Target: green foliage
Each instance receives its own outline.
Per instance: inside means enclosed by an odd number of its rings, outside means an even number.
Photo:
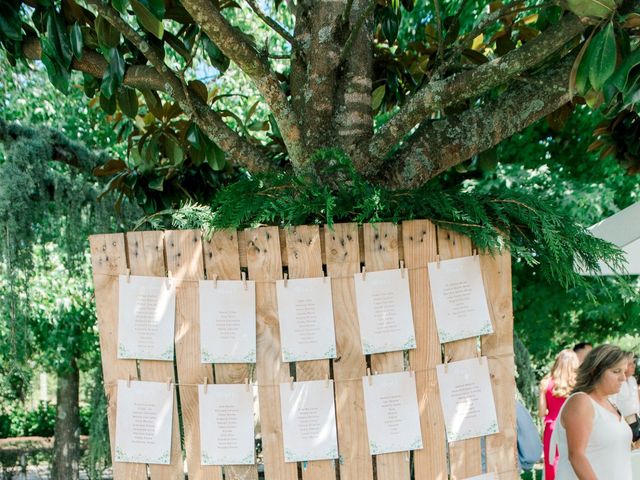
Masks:
[[[530,412],[537,410],[538,393],[538,382],[530,354],[525,346],[517,335],[514,335],[514,355],[516,374],[516,385],[518,392],[522,395],[523,402]]]
[[[585,284],[585,280],[574,273],[574,262],[579,262],[591,271],[597,270],[597,261],[602,258],[611,264],[618,265],[621,259],[619,251],[611,245],[593,237],[540,195],[513,189],[484,193],[456,188],[444,189],[435,182],[417,189],[391,191],[369,183],[356,173],[348,157],[338,150],[324,150],[315,154],[312,160],[322,165],[329,165],[321,171],[322,178],[335,178],[334,184],[320,183],[315,179],[301,178],[289,173],[265,174],[248,176],[221,189],[210,206],[188,204],[174,212],[163,212],[148,219],[155,222],[165,213],[171,214],[174,226],[178,228],[201,228],[207,232],[224,228],[239,228],[264,224],[285,226],[290,225],[327,223],[329,227],[335,222],[364,222],[398,221],[426,217],[442,227],[468,235],[479,249],[491,251],[508,248],[517,259],[530,266],[536,265],[541,275],[558,282],[565,287]]]
[[[17,405],[7,408],[0,413],[0,438],[4,438],[30,436],[38,436],[49,437],[53,436],[56,416],[56,406],[47,402],[39,402],[38,406],[34,409],[27,410]]]

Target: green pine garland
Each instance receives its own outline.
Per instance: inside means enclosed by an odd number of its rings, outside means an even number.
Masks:
[[[444,189],[432,182],[414,190],[389,190],[365,181],[355,170],[349,158],[339,150],[321,150],[311,159],[317,164],[328,165],[318,176],[334,180],[321,183],[315,179],[301,178],[291,173],[272,173],[248,176],[220,190],[210,206],[188,203],[178,210],[164,211],[146,218],[140,223],[162,228],[163,217],[170,216],[173,226],[180,229],[201,229],[208,234],[215,230],[228,228],[237,229],[262,225],[277,225],[281,227],[306,224],[326,224],[330,227],[339,222],[372,223],[390,221],[395,223],[412,219],[429,219],[437,225],[469,236],[478,249],[494,252],[508,247],[514,257],[532,265],[537,265],[544,277],[557,281],[565,288],[578,284],[588,285],[573,269],[577,261],[589,272],[597,272],[599,259],[619,269],[623,260],[621,251],[611,244],[594,237],[538,194],[514,191],[486,194],[460,189]]]

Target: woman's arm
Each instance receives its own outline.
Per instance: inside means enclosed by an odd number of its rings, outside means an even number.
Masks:
[[[594,412],[593,406],[587,394],[574,395],[569,399],[563,409],[560,421],[566,430],[567,434],[568,452],[569,460],[579,480],[598,480],[586,456],[586,450],[592,429]]]
[[[546,390],[547,385],[547,381],[546,377],[541,380],[539,387],[539,400],[538,404],[539,406],[539,410],[538,414],[540,419],[544,421],[544,419],[547,414]]]

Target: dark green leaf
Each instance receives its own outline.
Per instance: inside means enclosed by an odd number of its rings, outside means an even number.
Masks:
[[[18,13],[10,3],[3,3],[0,12],[0,33],[7,38],[14,41],[21,41],[23,36],[22,27],[22,22]]]
[[[589,68],[589,80],[592,86],[595,90],[600,91],[607,79],[613,74],[616,64],[616,41],[612,22],[608,22],[593,38],[585,55]]]
[[[384,10],[381,23],[382,29],[383,34],[388,41],[391,46],[396,40],[399,28],[399,18],[397,14],[392,9],[387,7]]]
[[[449,45],[453,43],[458,37],[460,29],[460,22],[458,16],[450,16],[445,18],[443,23],[446,29],[446,35],[444,41],[445,45]]]
[[[134,89],[126,87],[122,87],[118,90],[117,97],[118,103],[122,112],[126,115],[131,118],[135,118],[138,110],[138,99],[136,91]]]
[[[163,38],[177,53],[185,59],[189,60],[190,56],[190,52],[185,46],[182,40],[168,31],[166,31]]]
[[[178,141],[170,135],[166,135],[164,138],[164,147],[165,153],[167,157],[175,167],[181,165],[184,159],[184,153]]]
[[[95,21],[95,29],[97,36],[99,44],[104,48],[114,48],[118,46],[120,42],[120,35],[119,31],[112,26],[104,17],[98,16]]]
[[[567,0],[568,9],[575,14],[582,17],[586,17],[605,18],[611,15],[614,11],[616,7],[615,0]]]
[[[203,35],[202,40],[204,48],[211,62],[212,66],[219,70],[222,75],[225,72],[229,66],[230,62],[229,58],[224,55],[214,42],[209,39],[206,35]]]
[[[101,87],[101,93],[106,97],[112,97],[113,95],[122,84],[125,70],[125,65],[123,57],[117,48],[112,48],[109,52],[109,64],[103,75]]]
[[[77,22],[72,25],[70,34],[71,46],[74,55],[78,60],[82,59],[83,49],[83,38],[81,29],[79,24]]]
[[[91,75],[87,74],[88,73],[83,73],[83,91],[87,97],[92,98],[95,94],[99,87],[97,79]]]
[[[152,34],[158,39],[162,39],[164,34],[164,29],[162,21],[159,19],[141,3],[136,0],[130,0],[130,3],[139,22],[143,28]]]
[[[200,151],[205,146],[205,142],[203,138],[203,135],[200,130],[198,126],[193,122],[188,129],[187,136],[187,140],[189,143],[195,150]]]
[[[163,109],[162,102],[159,96],[155,91],[145,89],[141,91],[144,97],[147,107],[152,114],[158,119],[162,120],[164,114]]]
[[[206,152],[206,156],[207,162],[214,171],[219,171],[224,169],[225,165],[225,154],[214,142],[209,142],[208,148]]]
[[[114,114],[116,110],[116,100],[115,96],[106,97],[101,93],[99,98],[99,102],[102,109],[108,114]]]
[[[51,57],[43,51],[41,59],[46,68],[49,79],[53,86],[65,94],[68,94],[69,80],[69,72],[61,67],[57,61],[51,59]]]
[[[57,56],[52,58],[56,60],[64,70],[70,68],[72,57],[72,51],[69,36],[62,15],[52,9],[49,13],[47,20],[47,38],[55,49]]]
[[[128,5],[128,0],[112,0],[112,3],[113,7],[123,14],[127,14],[126,9]]]
[[[620,66],[611,77],[610,81],[619,91],[624,92],[629,78],[629,74],[632,69],[638,65],[640,65],[640,48],[638,48],[633,52],[627,56]]]
[[[414,0],[401,0],[401,2],[403,6],[406,10],[410,12],[413,10],[414,6]]]
[[[158,191],[163,191],[164,177],[156,177],[156,178],[150,181],[148,185],[150,189]]]
[[[165,13],[165,7],[164,0],[139,0],[139,3],[143,5],[153,16],[160,20],[164,19]]]

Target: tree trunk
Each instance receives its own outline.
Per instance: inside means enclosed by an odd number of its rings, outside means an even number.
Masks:
[[[79,436],[80,427],[79,408],[79,372],[76,361],[72,360],[70,370],[58,373],[58,381],[56,397],[57,401],[53,458],[52,473],[52,480],[78,480],[79,476],[80,451]]]

